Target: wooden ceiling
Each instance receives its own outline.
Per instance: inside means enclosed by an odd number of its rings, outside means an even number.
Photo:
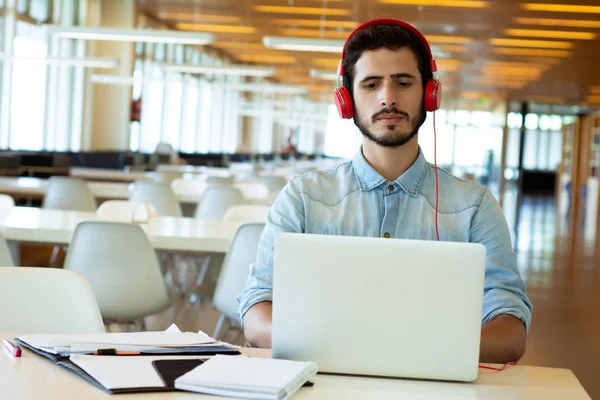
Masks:
[[[474,105],[505,99],[546,103],[600,106],[600,0],[292,0],[138,0],[139,12],[174,29],[213,32],[218,40],[211,46],[240,63],[272,66],[278,69],[275,79],[283,83],[309,87],[311,99],[331,101],[334,82],[311,77],[309,71],[313,69],[335,72],[339,58],[339,54],[276,50],[265,48],[262,43],[262,36],[280,36],[322,38],[343,40],[356,25],[372,18],[397,18],[411,23],[421,30],[431,43],[444,86],[444,107]]]

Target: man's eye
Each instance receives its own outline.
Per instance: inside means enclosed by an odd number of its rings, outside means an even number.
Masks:
[[[374,89],[378,86],[377,85],[376,83],[370,83],[365,86],[368,89]]]
[[[399,83],[398,81],[398,85],[401,87],[409,87],[413,84],[410,82],[404,82],[400,81]]]

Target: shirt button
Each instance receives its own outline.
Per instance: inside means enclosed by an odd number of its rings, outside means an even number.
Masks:
[[[394,190],[394,186],[390,184],[388,187],[389,192],[390,191],[393,191]]]
[[[390,234],[387,232],[384,233],[384,238],[390,238]]]

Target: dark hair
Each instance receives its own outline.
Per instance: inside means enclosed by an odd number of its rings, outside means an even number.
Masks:
[[[429,54],[421,40],[413,33],[406,29],[398,25],[388,24],[376,24],[368,27],[355,33],[350,39],[346,45],[343,63],[345,75],[345,84],[351,92],[355,73],[355,66],[363,52],[377,50],[383,48],[391,50],[398,50],[405,47],[411,49],[416,56],[418,61],[418,65],[422,78],[422,84],[424,89],[429,80],[433,77],[429,60]]]

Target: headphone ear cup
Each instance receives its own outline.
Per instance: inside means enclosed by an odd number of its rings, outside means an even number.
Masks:
[[[442,93],[442,85],[440,81],[434,79],[430,79],[427,84],[425,90],[424,98],[424,102],[425,110],[429,112],[435,111],[439,109],[441,105]]]
[[[352,118],[354,116],[354,112],[352,100],[352,97],[349,91],[346,87],[340,87],[335,90],[334,94],[334,98],[337,109],[339,114],[341,118],[348,119]]]

